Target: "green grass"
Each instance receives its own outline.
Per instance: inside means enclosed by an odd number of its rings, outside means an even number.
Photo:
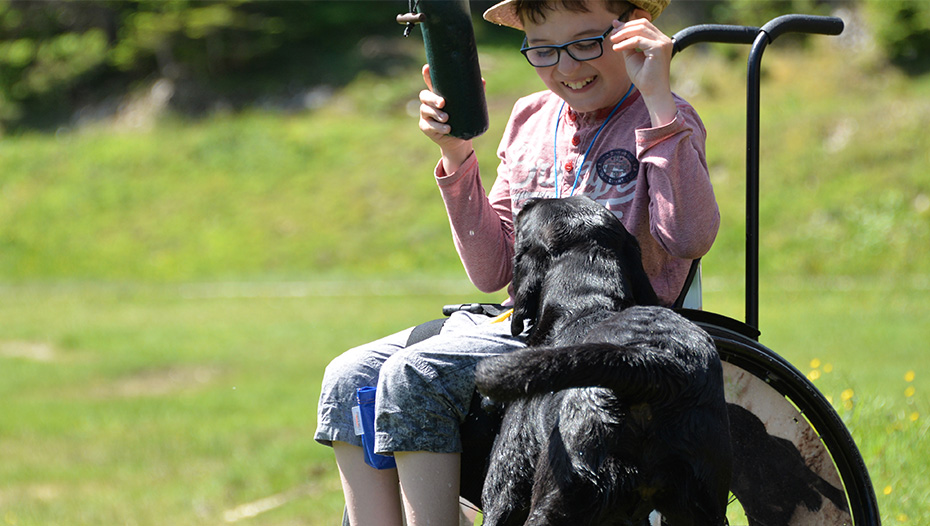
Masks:
[[[417,70],[392,78],[362,75],[318,110],[291,114],[253,111],[192,121],[173,115],[148,128],[125,130],[103,125],[53,134],[0,137],[0,521],[4,524],[218,524],[252,510],[244,504],[278,504],[243,524],[332,524],[341,514],[341,494],[330,451],[312,442],[319,384],[324,364],[344,349],[437,315],[442,303],[489,299],[466,284],[431,173],[438,151],[418,130],[407,109],[421,87]],[[926,358],[930,309],[926,301],[930,271],[930,137],[924,129],[930,115],[930,78],[905,78],[866,52],[821,39],[807,49],[774,46],[768,53],[763,91],[761,341],[797,364],[836,405],[860,446],[877,488],[885,524],[930,524],[928,474],[923,451],[930,419]],[[674,62],[675,86],[699,109],[710,133],[708,160],[723,215],[722,230],[704,264],[706,308],[742,319],[743,225],[743,60],[689,52]],[[492,128],[475,142],[487,188],[495,176],[495,149],[514,99],[542,86],[516,53],[487,48],[481,58],[488,89]]]
[[[254,287],[242,297],[229,298],[230,290],[209,286],[116,286],[85,284],[66,286],[23,285],[3,289],[0,310],[0,456],[0,513],[9,524],[206,524],[222,522],[225,513],[242,505],[298,487],[300,495],[284,509],[261,519],[262,523],[286,524],[297,519],[309,524],[332,523],[340,508],[338,482],[328,449],[314,444],[315,406],[323,367],[337,349],[381,335],[408,322],[430,316],[464,284],[440,283],[447,293],[425,292],[419,296],[370,296],[377,284],[336,284],[343,294],[355,288],[358,292],[330,297],[279,297],[286,286]],[[368,312],[365,324],[357,321],[362,312]],[[324,290],[334,284],[322,283],[315,288]]]

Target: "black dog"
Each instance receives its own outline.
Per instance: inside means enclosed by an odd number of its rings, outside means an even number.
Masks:
[[[731,471],[731,452],[721,366],[714,344],[704,331],[667,308],[660,307],[643,268],[638,244],[613,214],[590,199],[576,197],[558,200],[530,200],[517,219],[514,282],[516,304],[511,327],[514,335],[523,331],[526,320],[532,324],[528,349],[481,361],[476,372],[479,392],[507,405],[500,433],[495,441],[482,497],[485,525],[545,524],[574,526],[643,524],[652,510],[658,510],[671,525],[723,525]]]

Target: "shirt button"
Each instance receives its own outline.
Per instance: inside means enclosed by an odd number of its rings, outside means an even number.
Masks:
[[[572,162],[570,161],[565,163],[564,168],[565,172],[569,172],[568,173],[572,172],[574,167]]]
[[[573,146],[578,146],[581,142],[581,138],[578,136],[576,135],[572,137],[571,142]]]

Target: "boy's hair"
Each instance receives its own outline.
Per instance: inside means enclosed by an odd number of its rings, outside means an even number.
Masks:
[[[513,5],[513,10],[520,20],[528,20],[537,25],[545,20],[548,13],[561,9],[571,12],[591,12],[588,5],[589,0],[514,0]],[[620,16],[625,14],[627,17],[636,6],[625,0],[603,0],[608,11]]]

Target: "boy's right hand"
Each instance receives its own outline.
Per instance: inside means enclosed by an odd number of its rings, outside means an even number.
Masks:
[[[421,103],[419,125],[421,131],[441,148],[443,167],[447,175],[453,173],[472,154],[472,141],[457,138],[450,135],[451,127],[447,124],[449,117],[443,109],[446,100],[432,91],[432,85],[428,65],[424,65],[422,70],[423,78],[428,89],[420,91],[419,98]]]

